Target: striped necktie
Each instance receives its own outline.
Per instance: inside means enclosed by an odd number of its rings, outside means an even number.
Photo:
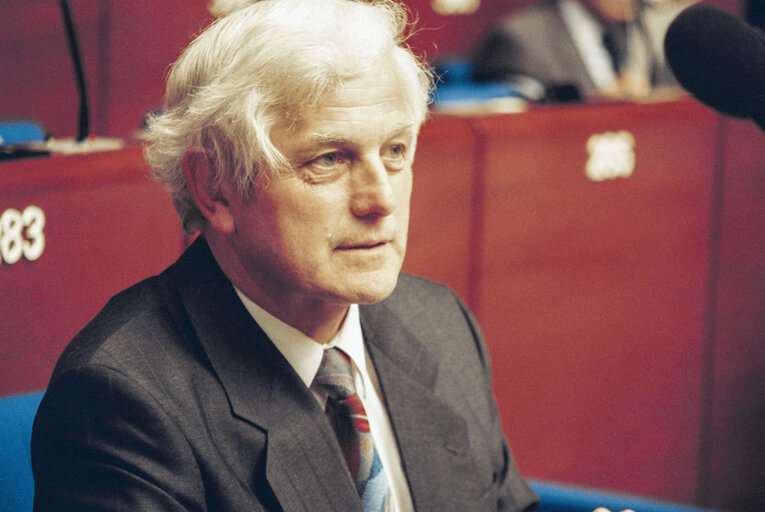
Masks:
[[[625,22],[613,22],[605,25],[603,29],[603,45],[609,55],[614,72],[618,75],[622,71],[627,59],[627,27]]]
[[[321,365],[311,387],[318,394],[327,398],[326,412],[336,434],[350,473],[360,497],[365,512],[380,512],[390,510],[390,491],[387,479],[373,441],[366,412],[355,390],[350,359],[341,349],[332,348],[324,351]]]

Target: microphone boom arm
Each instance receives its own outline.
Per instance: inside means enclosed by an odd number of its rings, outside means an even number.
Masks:
[[[90,121],[89,102],[84,70],[81,53],[73,18],[67,0],[59,0],[60,7],[74,72],[74,76],[78,93],[79,102],[78,115],[78,124],[76,141],[81,142],[88,137],[90,130]]]

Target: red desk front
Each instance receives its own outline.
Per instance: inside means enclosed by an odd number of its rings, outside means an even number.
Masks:
[[[437,117],[424,126],[420,135],[413,170],[414,174],[407,253],[404,264],[404,271],[424,276],[436,281],[447,283],[462,297],[469,301],[475,294],[474,257],[474,227],[480,220],[480,209],[474,199],[477,184],[480,155],[474,134],[469,120],[456,117]]]
[[[688,102],[657,105],[617,105],[541,110],[519,116],[515,121],[492,116],[475,120],[487,139],[480,293],[476,310],[492,349],[498,403],[520,465],[527,474],[690,501],[696,499],[704,349],[716,149],[716,116]],[[613,168],[598,169],[599,151],[612,159]]]
[[[136,146],[117,151],[85,155],[27,159],[0,164],[0,253],[3,260],[0,269],[0,336],[2,347],[0,362],[0,395],[45,388],[60,351],[114,293],[139,280],[159,272],[177,257],[183,246],[182,231],[166,192],[149,178],[140,149]]]
[[[509,115],[436,116],[425,127],[415,167],[415,188],[408,270],[452,285],[465,297],[481,322],[493,360],[495,391],[504,427],[524,475],[731,508],[763,498],[763,463],[751,455],[765,450],[765,398],[765,278],[765,136],[750,123],[724,120],[693,101],[656,104],[622,104],[546,107]],[[451,261],[452,274],[426,264]],[[426,225],[418,225],[421,211],[431,212]],[[454,151],[457,138],[464,140],[464,152]]]
[[[697,104],[688,101],[650,105],[614,105],[541,108],[517,115],[477,116],[435,116],[423,129],[416,160],[409,248],[404,270],[450,284],[472,307],[483,327],[493,360],[495,388],[503,425],[524,475],[720,506],[761,499],[764,438],[765,312],[765,147],[762,134],[747,123],[724,121]],[[149,180],[139,147],[116,152],[0,163],[0,264],[1,308],[0,395],[43,388],[64,345],[117,291],[166,267],[181,251],[185,241],[165,191]]]
[[[715,236],[717,250],[713,280],[716,292],[710,304],[713,315],[709,324],[707,351],[709,355],[706,366],[708,407],[704,417],[704,435],[701,445],[702,474],[699,491],[703,502],[733,510],[761,510],[765,501],[765,399],[765,135],[750,123],[726,121],[721,138],[721,173],[718,180],[719,193],[716,207],[720,221]]]

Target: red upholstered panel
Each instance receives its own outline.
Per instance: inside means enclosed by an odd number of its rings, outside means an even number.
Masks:
[[[3,342],[0,360],[0,395],[45,388],[54,364],[64,346],[104,304],[110,296],[140,279],[159,272],[181,252],[183,240],[177,217],[164,190],[149,180],[139,146],[124,150],[79,156],[58,156],[0,164],[0,220],[6,212],[23,212],[30,206],[38,207],[46,216],[43,231],[45,246],[38,259],[31,261],[22,258],[10,265],[7,260],[0,264],[0,287],[3,291],[0,306],[0,338]],[[0,235],[0,254],[8,253],[15,236],[6,228]],[[21,236],[32,243],[37,236],[25,229]]]
[[[130,136],[138,129],[145,113],[160,105],[164,91],[164,80],[169,66],[197,33],[211,21],[206,8],[210,0],[69,0],[78,30],[91,99],[93,131],[99,135]],[[57,0],[3,0],[4,30],[0,30],[2,91],[0,95],[0,117],[21,116],[38,118],[58,137],[75,136],[77,103],[76,91]],[[430,61],[448,55],[469,55],[482,33],[503,15],[533,0],[480,1],[476,12],[465,15],[442,15],[433,8],[433,3],[454,4],[453,0],[404,0],[419,21],[416,32],[409,41],[416,52]],[[710,0],[712,4],[735,11],[739,8],[738,0]]]
[[[474,184],[476,167],[477,149],[469,121],[460,118],[436,116],[423,127],[419,141],[414,164],[414,179],[408,247],[404,267],[404,271],[432,279],[449,285],[464,299],[468,301],[475,296],[472,287],[473,236],[478,216]]]
[[[486,137],[484,219],[478,312],[493,356],[497,396],[507,434],[514,446],[520,468],[527,475],[690,501],[696,497],[703,358],[710,255],[710,241],[717,118],[709,111],[689,102],[657,105],[618,105],[540,109],[517,116],[486,117],[476,120]],[[635,168],[631,177],[595,182],[585,176],[589,136],[626,130],[634,137]]]
[[[762,476],[765,472],[765,459],[761,456],[765,449],[765,134],[749,122],[727,120],[725,124],[723,194],[720,205],[721,225],[719,236],[719,263],[714,334],[709,341],[708,350],[712,356],[706,369],[708,377],[706,391],[711,406],[705,419],[708,423],[702,446],[703,473],[701,494],[707,499],[709,504],[734,510],[759,510],[765,502],[765,489]]]

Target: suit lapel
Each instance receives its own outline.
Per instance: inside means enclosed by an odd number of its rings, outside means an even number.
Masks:
[[[417,511],[471,510],[470,500],[481,493],[469,476],[475,472],[464,420],[436,395],[439,378],[438,364],[425,343],[406,329],[404,320],[388,309],[383,301],[381,305],[361,307],[361,317],[365,340],[378,375],[385,402],[398,443],[403,465]]]
[[[233,415],[241,421],[246,421],[267,434],[266,477],[282,508],[291,511],[332,510],[340,512],[360,510],[360,501],[350,478],[338,477],[347,474],[342,456],[330,426],[316,400],[288,363],[249,314],[237,296],[231,284],[223,274],[203,240],[199,240],[190,248],[177,265],[179,293],[199,340],[230,401]]]
[[[587,83],[591,89],[596,86],[588,70],[587,65],[579,51],[572,35],[561,13],[560,2],[554,1],[548,3],[545,8],[548,12],[549,28],[558,36],[549,40],[548,57],[548,64],[557,67],[559,73],[564,74],[573,72],[581,83]]]
[[[184,306],[202,347],[230,400],[233,416],[267,433],[266,478],[282,508],[291,511],[308,511],[322,510],[342,512],[361,510],[361,505],[330,426],[312,394],[242,305],[233,288],[216,263],[205,242],[201,239],[191,246],[172,270]],[[441,377],[437,361],[427,347],[427,343],[407,330],[405,321],[383,304],[361,307],[361,320],[365,339],[378,376],[416,509],[420,512],[435,511],[470,510],[480,492],[470,475],[475,473],[464,420],[436,395]]]

